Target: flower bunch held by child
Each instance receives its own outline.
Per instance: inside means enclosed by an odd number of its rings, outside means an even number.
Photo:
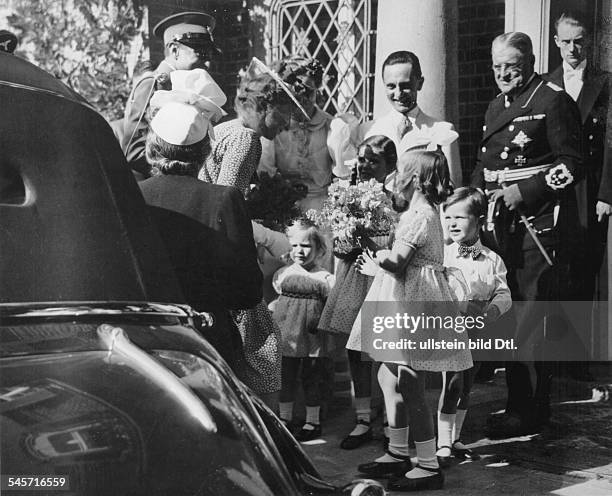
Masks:
[[[324,203],[321,211],[308,210],[307,216],[318,225],[331,230],[334,240],[334,253],[338,256],[348,255],[359,249],[364,237],[375,236],[382,232],[388,234],[395,224],[396,218],[391,202],[384,190],[384,185],[374,179],[352,185],[348,180],[338,180],[332,183],[328,190],[328,198]]]
[[[283,232],[292,222],[303,214],[296,202],[306,197],[307,193],[307,187],[303,185],[294,185],[279,173],[272,176],[265,172],[261,172],[257,183],[251,185],[245,196],[248,211],[251,218],[271,229]]]

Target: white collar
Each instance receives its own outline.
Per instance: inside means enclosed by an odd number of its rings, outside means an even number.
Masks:
[[[574,73],[582,75],[586,67],[587,62],[586,57],[576,68],[572,68],[567,62],[563,61],[562,65],[563,65],[564,76],[567,74]]]
[[[406,115],[399,112],[393,108],[391,110],[391,118],[393,122],[398,124],[404,122]],[[408,112],[407,116],[413,125],[414,124],[418,116],[421,111],[417,104],[413,109]]]

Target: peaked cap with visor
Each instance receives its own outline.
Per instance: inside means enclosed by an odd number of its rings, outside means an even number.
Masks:
[[[163,38],[164,45],[173,42],[177,42],[187,46],[197,51],[198,49],[211,48],[218,51],[212,36],[212,32],[216,23],[213,17],[203,12],[191,11],[173,14],[160,21],[153,29],[153,34],[158,37]]]

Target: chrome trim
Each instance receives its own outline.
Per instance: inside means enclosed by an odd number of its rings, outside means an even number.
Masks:
[[[81,101],[76,98],[72,98],[68,96],[52,90],[13,82],[4,80],[0,80],[0,85],[42,93],[50,95],[64,99],[80,105],[88,109],[93,111],[100,116],[100,113],[88,102],[84,100]]]
[[[187,305],[143,302],[38,302],[36,303],[0,303],[0,316],[9,317],[56,317],[67,316],[76,317],[92,315],[131,315],[168,316],[186,318],[192,318],[198,314]]]

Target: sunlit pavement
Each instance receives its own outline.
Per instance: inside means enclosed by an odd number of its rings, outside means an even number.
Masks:
[[[468,414],[463,439],[472,448],[482,455],[481,460],[474,462],[456,461],[445,472],[446,483],[443,490],[428,492],[432,494],[465,495],[538,495],[587,496],[612,495],[612,402],[597,391],[592,392],[594,386],[603,385],[610,387],[611,378],[606,372],[596,383],[587,383],[564,379],[556,379],[554,385],[552,425],[541,435],[520,437],[493,441],[486,438],[482,431],[487,413],[503,409],[505,394],[503,371],[499,371],[492,383],[475,385],[472,398],[472,408]],[[336,400],[330,405],[328,420],[323,422],[323,438],[302,444],[324,477],[337,484],[343,484],[359,477],[356,465],[372,460],[383,453],[381,419],[374,420],[375,439],[357,450],[347,451],[339,448],[340,441],[352,428],[353,414],[346,401]],[[437,403],[437,391],[429,390],[432,409]]]

